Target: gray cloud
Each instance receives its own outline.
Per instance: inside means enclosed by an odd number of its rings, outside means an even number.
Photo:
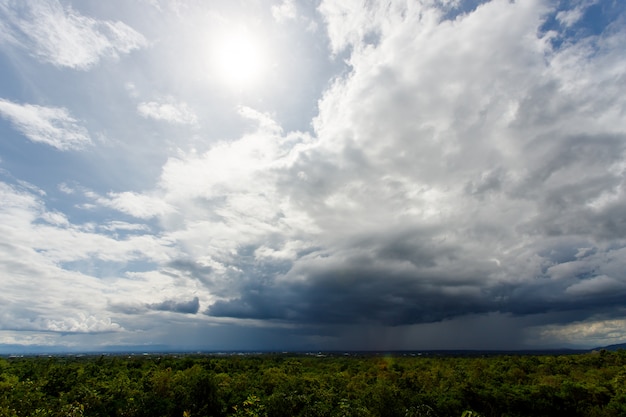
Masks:
[[[393,255],[396,259],[370,254],[357,254],[351,257],[337,260],[330,256],[313,259],[290,271],[290,274],[307,277],[302,281],[283,279],[262,283],[256,281],[240,288],[241,296],[227,301],[219,301],[210,306],[206,313],[215,316],[280,320],[298,323],[321,324],[356,324],[403,325],[433,322],[466,315],[492,312],[528,315],[562,311],[578,311],[588,315],[608,312],[621,307],[626,299],[626,285],[619,275],[615,278],[600,274],[603,270],[620,268],[605,259],[557,261],[559,255],[551,251],[539,260],[545,265],[554,264],[543,272],[539,271],[531,280],[521,277],[520,282],[504,282],[497,279],[503,270],[494,262],[475,261],[442,255],[431,264],[415,264],[403,256]],[[577,262],[581,263],[561,277],[557,269]],[[625,249],[610,252],[610,257],[618,257]],[[412,255],[420,252],[416,248]]]
[[[199,297],[195,297],[189,300],[171,299],[166,299],[162,301],[154,303],[143,303],[132,302],[116,303],[114,302],[109,304],[109,309],[114,312],[129,315],[142,315],[151,310],[156,311],[170,312],[194,315],[200,310],[200,302]]]
[[[166,300],[158,303],[148,304],[147,306],[149,309],[161,311],[169,311],[178,313],[189,314],[195,314],[198,312],[200,305],[198,296],[193,298],[193,299],[188,301]]]
[[[178,259],[170,262],[167,266],[168,268],[161,272],[167,274],[172,274],[172,276],[177,277],[179,272],[201,281],[207,284],[211,284],[211,275],[214,269],[209,266],[203,265],[189,259]],[[175,271],[169,272],[170,268]]]
[[[623,56],[614,48],[626,33],[613,30],[554,49],[541,28],[550,12],[545,5],[493,1],[458,15],[454,21],[439,20],[437,11],[408,8],[401,13],[377,8],[352,10],[351,21],[368,20],[363,29],[343,24],[346,16],[325,1],[323,7],[337,51],[350,44],[352,72],[332,86],[320,104],[320,114],[315,123],[318,139],[314,146],[301,150],[284,169],[275,171],[277,188],[318,227],[318,233],[303,236],[313,250],[289,260],[289,267],[271,274],[272,263],[257,256],[254,269],[237,258],[230,259],[245,276],[236,293],[214,302],[205,313],[213,316],[262,319],[319,325],[335,323],[401,326],[442,321],[470,315],[497,314],[519,317],[567,312],[578,320],[615,311],[626,301],[621,255],[625,250],[623,209],[626,138],[619,109],[626,103],[614,80],[623,77]],[[364,47],[364,30],[380,33],[379,42]],[[594,42],[593,54],[584,44]]]

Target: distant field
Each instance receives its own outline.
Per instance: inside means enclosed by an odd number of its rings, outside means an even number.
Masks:
[[[0,359],[0,416],[148,416],[152,417],[255,416],[460,416],[464,414],[475,416],[626,416],[626,350],[576,354],[516,355],[487,355],[473,354],[446,356],[408,354],[366,355],[249,354],[245,355],[148,355],[17,357]]]

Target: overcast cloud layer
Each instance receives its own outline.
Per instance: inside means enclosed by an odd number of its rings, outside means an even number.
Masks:
[[[463,0],[276,2],[251,6],[246,2],[111,1],[0,1],[0,319],[1,351],[32,349],[102,350],[127,347],[146,349],[359,349],[512,348],[602,345],[626,341],[626,8],[620,1],[491,0],[469,9]],[[252,34],[264,63],[257,81],[237,84],[221,78],[212,51],[234,31]]]

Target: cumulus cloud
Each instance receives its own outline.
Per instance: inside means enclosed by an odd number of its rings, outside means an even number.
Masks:
[[[50,107],[28,104],[19,104],[0,98],[0,114],[11,122],[15,128],[32,141],[46,144],[60,150],[80,149],[92,142],[87,131],[77,120],[73,118],[66,108]]]
[[[139,114],[143,117],[156,120],[159,120],[174,124],[193,125],[198,122],[197,117],[189,105],[183,102],[178,102],[172,98],[168,98],[163,102],[152,101],[140,103],[137,108]]]
[[[320,112],[314,123],[316,138],[295,140],[259,117],[259,133],[233,142],[216,145],[204,155],[169,160],[160,179],[168,202],[182,210],[164,222],[190,250],[190,255],[215,266],[208,284],[217,298],[205,311],[208,315],[314,324],[371,323],[397,326],[441,321],[467,315],[498,314],[517,316],[577,311],[590,315],[622,305],[623,237],[623,197],[626,138],[621,110],[626,103],[620,88],[604,88],[625,76],[623,55],[616,52],[624,31],[609,31],[596,37],[554,47],[549,34],[540,29],[552,11],[544,2],[491,1],[449,20],[444,10],[417,3],[396,2],[368,4],[324,1],[320,6],[335,53],[349,47],[351,72],[333,83],[319,104]],[[209,242],[203,249],[195,249],[200,241]]]
[[[123,330],[119,324],[112,322],[110,318],[104,319],[100,319],[94,316],[86,316],[82,313],[78,318],[74,319],[74,318],[59,320],[44,320],[44,324],[43,329],[49,331],[68,333],[94,333],[118,331]]]
[[[121,21],[101,21],[82,15],[71,7],[62,5],[58,0],[37,0],[19,1],[10,0],[0,4],[0,12],[10,24],[0,25],[0,39],[3,43],[16,45],[29,51],[40,60],[61,67],[67,67],[84,71],[96,64],[103,57],[117,58],[121,54],[126,54],[145,45],[146,41],[142,35]]]

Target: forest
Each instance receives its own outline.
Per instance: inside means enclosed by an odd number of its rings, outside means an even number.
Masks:
[[[399,355],[347,355],[263,354],[233,355],[99,355],[95,356],[9,357],[0,358],[0,417],[40,416],[69,417],[85,416],[184,417],[225,416],[247,417],[264,416],[420,416],[491,417],[511,416],[626,416],[626,351],[603,351],[581,354],[437,356]]]

